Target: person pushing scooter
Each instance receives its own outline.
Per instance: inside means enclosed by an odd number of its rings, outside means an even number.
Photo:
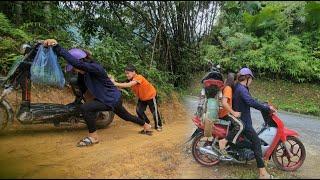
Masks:
[[[157,97],[157,92],[154,86],[144,77],[140,74],[138,74],[136,68],[132,65],[128,65],[125,69],[125,73],[129,82],[125,83],[119,83],[114,81],[114,79],[111,79],[114,83],[117,86],[121,88],[126,88],[131,87],[132,90],[139,99],[138,100],[136,111],[138,115],[138,117],[144,119],[147,123],[151,123],[150,122],[148,118],[145,113],[146,107],[149,106],[149,108],[153,116],[156,131],[162,131],[162,121],[158,110]]]
[[[138,117],[132,115],[124,108],[122,104],[121,95],[120,91],[116,88],[112,82],[108,77],[105,69],[82,50],[77,48],[74,48],[68,51],[59,45],[55,39],[48,39],[43,42],[44,46],[53,46],[53,49],[56,54],[63,57],[72,67],[74,71],[78,72],[78,82],[80,81],[81,90],[83,94],[90,94],[93,96],[93,100],[89,102],[86,102],[80,106],[80,110],[82,111],[89,131],[89,135],[78,142],[79,147],[92,145],[98,143],[99,139],[96,127],[96,120],[98,112],[103,111],[112,111],[124,120],[132,122],[143,126],[145,132],[151,129],[151,126],[142,119]]]

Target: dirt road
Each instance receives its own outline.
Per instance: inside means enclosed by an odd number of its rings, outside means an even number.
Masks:
[[[218,177],[213,170],[206,170],[196,163],[188,152],[188,146],[184,144],[193,129],[192,123],[183,106],[176,98],[172,103],[165,103],[160,108],[165,124],[162,132],[154,131],[153,136],[141,135],[137,133],[142,128],[132,123],[124,121],[116,117],[112,123],[108,128],[98,131],[100,136],[100,143],[91,147],[86,147],[82,148],[76,147],[76,143],[87,134],[86,126],[82,124],[78,127],[63,127],[57,128],[52,125],[32,125],[24,126],[16,124],[8,130],[0,135],[0,178],[195,178],[199,177],[208,178]],[[45,90],[45,92],[39,93],[34,93],[33,102],[42,102],[67,103],[73,100],[72,96],[70,97],[69,91]],[[15,107],[18,103],[19,96],[12,95],[9,99]],[[124,104],[131,113],[135,113],[135,108],[134,104]],[[152,119],[149,111],[148,116]],[[49,95],[54,93],[54,97]]]
[[[183,102],[179,102],[177,98],[173,98],[173,103],[164,103],[160,108],[165,123],[163,132],[154,131],[153,136],[139,135],[138,131],[142,128],[134,124],[121,120],[117,116],[109,127],[99,131],[100,138],[100,143],[91,147],[80,148],[76,147],[76,143],[88,133],[84,124],[77,127],[64,127],[56,128],[51,125],[36,125],[26,126],[16,125],[6,132],[0,134],[0,178],[256,178],[257,173],[254,163],[246,165],[241,165],[226,163],[221,163],[217,166],[213,167],[203,167],[195,162],[190,152],[190,144],[183,144],[195,129],[190,118],[194,112],[196,103],[196,99],[188,98]],[[308,148],[306,164],[299,171],[292,173],[285,173],[275,169],[271,163],[268,167],[271,173],[281,178],[319,177],[316,170],[319,160],[312,161],[312,158],[317,158],[316,153],[312,153]],[[74,99],[68,95],[69,91],[54,92],[55,96],[48,96],[51,90],[47,90],[42,94],[34,95],[34,102],[44,102],[67,103]],[[134,104],[125,104],[131,113],[135,113],[135,108]],[[16,96],[10,97],[11,102],[15,102]],[[152,119],[149,111],[148,116]]]

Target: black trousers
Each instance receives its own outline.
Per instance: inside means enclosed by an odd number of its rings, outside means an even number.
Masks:
[[[229,131],[226,138],[230,143],[236,144],[236,142],[239,136],[243,130],[244,128],[244,126],[241,120],[236,118],[235,117],[230,115],[226,115],[226,116],[221,119],[223,119],[231,122],[231,127],[230,125]]]
[[[251,149],[253,150],[257,164],[258,169],[259,168],[261,168],[265,167],[262,155],[261,144],[260,140],[257,133],[256,132],[253,127],[247,127],[243,130],[242,134],[252,143]]]
[[[139,98],[137,105],[136,111],[138,115],[138,117],[142,119],[147,123],[148,123],[149,125],[150,121],[147,116],[146,117],[145,111],[148,105],[150,110],[153,115],[153,117],[155,124],[155,129],[159,128],[157,127],[162,127],[162,121],[160,117],[159,111],[158,110],[157,101],[157,97],[154,98],[146,101],[141,101]]]
[[[106,105],[95,99],[95,100],[86,103],[81,105],[80,108],[84,115],[84,118],[86,122],[89,132],[90,133],[92,133],[96,131],[96,119],[99,111],[111,111],[112,109],[111,107]],[[141,125],[141,126],[145,124],[144,120],[135,116],[131,114],[124,108],[122,104],[122,100],[120,99],[118,103],[114,108],[113,112],[117,115],[122,119],[128,121]]]

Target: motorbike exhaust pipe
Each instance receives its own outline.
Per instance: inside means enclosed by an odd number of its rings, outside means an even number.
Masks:
[[[218,159],[222,161],[228,161],[232,162],[241,163],[241,162],[233,158],[225,158],[218,155],[217,152],[216,152],[211,149],[212,148],[208,146],[206,147],[200,147],[199,149],[200,153],[213,156],[213,157]],[[207,148],[209,147],[210,149]]]
[[[200,153],[210,155],[216,157],[214,158],[219,158],[219,155],[215,152],[212,150],[205,147],[200,147],[199,149]]]

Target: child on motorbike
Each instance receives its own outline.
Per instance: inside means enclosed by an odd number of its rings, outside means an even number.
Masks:
[[[132,65],[128,65],[125,69],[125,73],[129,82],[125,83],[119,83],[114,81],[114,79],[111,79],[115,85],[116,86],[122,88],[126,88],[131,87],[131,89],[135,94],[138,98],[138,101],[136,111],[138,115],[139,118],[144,119],[149,125],[150,121],[147,116],[146,117],[145,111],[148,105],[153,116],[155,127],[156,130],[161,131],[162,129],[162,123],[158,109],[157,100],[157,92],[154,86],[145,78],[141,75],[136,73],[136,68]]]
[[[92,101],[86,102],[80,106],[80,110],[83,112],[86,123],[89,131],[89,135],[81,140],[78,144],[79,147],[92,145],[98,143],[99,140],[96,128],[96,119],[99,111],[112,111],[116,114],[121,118],[127,121],[130,121],[143,126],[145,131],[150,130],[151,126],[144,121],[144,120],[132,115],[123,107],[121,97],[121,93],[114,85],[108,77],[106,79],[106,72],[104,68],[99,64],[92,59],[84,51],[80,49],[74,48],[68,51],[63,48],[58,44],[56,40],[52,39],[48,39],[43,42],[44,46],[53,46],[53,49],[56,54],[61,56],[72,66],[74,71],[78,72],[78,82],[80,82],[81,90],[83,94],[91,94],[94,98]]]
[[[264,164],[260,140],[257,134],[252,125],[252,121],[250,111],[250,107],[260,110],[264,114],[277,111],[271,106],[265,105],[258,102],[252,98],[249,92],[249,87],[254,77],[252,71],[248,68],[242,68],[239,72],[238,82],[235,86],[234,91],[232,102],[234,111],[241,112],[241,119],[244,124],[244,129],[242,132],[245,137],[252,143],[252,147],[251,147],[254,152],[255,157],[259,171],[260,178],[264,179],[265,178],[271,178],[273,177],[269,174],[267,172]]]
[[[235,81],[235,77],[234,73],[229,73],[225,82],[225,86],[222,93],[222,106],[223,108],[219,110],[219,118],[222,119],[226,120],[231,122],[230,130],[225,139],[219,140],[219,146],[220,152],[223,156],[227,156],[227,152],[226,152],[225,148],[228,142],[232,142],[235,145],[236,141],[243,129],[243,125],[241,121],[242,120],[237,119],[241,116],[240,112],[234,111],[232,108],[232,100],[233,88]]]

